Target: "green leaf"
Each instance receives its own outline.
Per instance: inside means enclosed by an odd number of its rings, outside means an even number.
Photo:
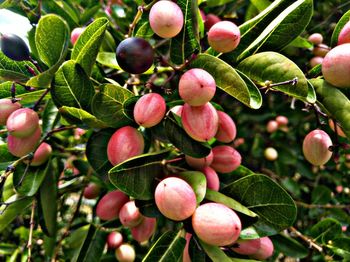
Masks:
[[[107,174],[109,170],[114,166],[109,162],[107,154],[107,146],[110,138],[116,130],[112,129],[102,129],[101,131],[95,132],[91,135],[87,143],[86,148],[86,155],[89,162],[92,167],[95,171],[97,173],[101,175]]]
[[[307,257],[309,252],[307,248],[294,239],[287,236],[283,234],[279,234],[271,237],[274,247],[277,252],[280,252],[287,256],[295,258],[303,258]]]
[[[350,239],[348,238],[337,238],[332,240],[331,244],[328,244],[327,247],[331,249],[335,254],[344,258],[343,262],[344,261],[346,261],[350,260]]]
[[[97,62],[105,66],[118,70],[122,70],[118,64],[117,60],[116,59],[116,53],[112,52],[99,52],[96,59]]]
[[[248,216],[253,217],[257,217],[257,214],[256,214],[252,211],[235,200],[219,192],[213,190],[207,189],[205,197],[207,200],[223,204],[232,209]]]
[[[80,247],[78,254],[71,260],[74,262],[96,262],[100,261],[105,245],[108,233],[106,231],[98,229],[94,225],[90,224],[87,234],[84,240],[84,241]]]
[[[16,160],[17,158],[12,155],[8,150],[8,148],[7,143],[0,143],[0,162],[8,162]]]
[[[178,174],[177,176],[183,179],[184,180],[191,186],[195,193],[198,206],[201,203],[204,198],[206,194],[207,188],[207,183],[205,175],[202,172],[198,171],[186,171]]]
[[[207,144],[201,143],[192,139],[184,130],[175,119],[174,115],[171,111],[165,121],[165,127],[166,134],[169,140],[173,145],[179,149],[185,154],[190,156],[199,158],[207,156],[210,152],[211,148]]]
[[[224,5],[231,2],[234,2],[234,0],[207,0],[206,3],[207,6],[210,7],[219,6]]]
[[[75,60],[79,64],[80,64],[85,71],[88,76],[90,76],[91,72],[97,56],[99,49],[104,37],[105,32],[109,23],[108,18],[98,18],[92,23],[87,27],[86,27],[84,31],[80,36],[75,44],[71,55],[71,59]]]
[[[291,42],[303,32],[311,19],[313,10],[313,0],[276,0],[265,9],[258,15],[240,26],[241,38],[239,46],[233,51],[222,55],[221,58],[231,64],[243,59],[246,57],[255,53],[259,50],[272,50],[277,51],[281,50]]]
[[[135,37],[139,37],[142,38],[147,39],[151,38],[154,34],[154,33],[150,25],[149,21],[144,21],[144,22],[138,29],[135,35]]]
[[[112,184],[125,193],[131,197],[142,200],[149,200],[154,198],[154,191],[157,184],[157,179],[158,179],[164,176],[163,165],[162,161],[169,155],[170,150],[163,151],[147,154],[140,155],[129,159],[119,164],[112,168],[109,172],[109,179]]]
[[[141,213],[142,214],[147,217],[152,217],[157,218],[164,217],[159,210],[155,203],[154,199],[150,200],[135,200],[135,204],[139,209]]]
[[[177,232],[170,231],[163,234],[154,244],[149,250],[145,256],[142,261],[145,262],[151,262],[155,261],[164,262],[169,262],[178,261],[181,257],[186,244],[186,240],[180,236],[183,234],[181,230]]]
[[[106,124],[103,122],[99,120],[94,116],[82,109],[71,107],[64,106],[59,109],[60,114],[70,123],[73,124],[83,124],[83,123],[93,128],[105,128]]]
[[[319,185],[313,189],[311,196],[312,203],[315,204],[325,204],[329,203],[332,198],[332,192],[328,187],[321,185]]]
[[[17,96],[16,94],[16,98],[21,99],[20,103],[23,105],[27,105],[35,103],[43,94],[43,93],[47,91],[45,89],[36,91],[28,92],[27,92]],[[50,93],[49,95],[48,93],[43,99],[42,101],[46,101],[50,99],[51,97]]]
[[[129,98],[134,96],[132,92],[118,85],[105,84],[100,86],[99,90],[93,98],[92,103],[92,112],[96,117],[104,122],[111,127],[117,128],[131,124],[133,121],[125,113],[123,109],[123,105],[125,101]]]
[[[68,1],[56,0],[43,0],[42,2],[43,10],[45,10],[47,14],[48,13],[54,13],[62,17],[68,24],[71,29],[73,29],[79,25],[79,19],[78,14],[75,10],[75,9],[70,6],[67,2]]]
[[[7,82],[0,83],[0,99],[7,98],[11,98],[11,93],[12,83],[14,82],[9,81],[5,81]],[[15,84],[16,94],[16,96],[27,92],[24,87],[18,84]]]
[[[273,88],[289,95],[308,102],[313,103],[315,102],[315,97],[310,95],[307,80],[302,72],[297,65],[286,57],[278,53],[274,52],[263,52],[249,57],[244,60],[239,64],[237,68],[244,73],[250,78],[254,81],[262,84],[266,81],[270,81],[274,84],[294,79],[296,77],[299,79],[296,85],[291,84],[274,86]]]
[[[12,195],[6,202],[1,205],[0,206],[0,232],[1,232],[18,216],[28,207],[29,207],[32,201],[32,197],[22,197],[18,195]]]
[[[257,8],[259,12],[263,11],[264,9],[268,7],[271,3],[269,0],[250,0],[251,3]]]
[[[249,107],[256,109],[260,108],[262,102],[262,98],[259,90],[255,86],[254,84],[250,83],[247,85],[240,75],[236,71],[234,68],[220,59],[210,55],[206,54],[199,54],[197,57],[190,65],[191,68],[200,68],[205,70],[212,75],[215,80],[217,87],[238,100]]]
[[[38,204],[38,208],[41,214],[42,219],[39,220],[41,227],[46,235],[53,238],[56,234],[57,226],[57,187],[56,176],[54,168],[50,160],[45,171],[45,178],[41,186],[39,191]]]
[[[17,193],[22,196],[34,196],[37,192],[49,170],[50,167],[49,162],[46,165],[38,167],[27,167],[27,164],[22,164],[17,166],[13,177],[13,183],[15,187]]]
[[[184,24],[182,29],[180,33],[171,39],[170,57],[172,62],[176,64],[180,64],[184,63],[186,59],[190,57],[196,50],[200,52],[199,34],[197,26],[198,20],[197,21],[198,10],[198,6],[197,1],[189,0],[180,0],[176,2],[181,9],[184,16]]]
[[[331,39],[331,47],[335,47],[336,46],[338,42],[338,38],[341,31],[345,25],[346,23],[350,21],[350,10],[348,10],[340,19],[336,25],[333,31]]]
[[[327,244],[328,242],[329,241],[334,239],[338,237],[342,234],[342,225],[336,220],[332,218],[326,218],[314,225],[310,230],[310,236],[314,238],[318,243]]]
[[[54,104],[52,100],[48,100],[42,113],[42,131],[43,135],[45,135],[53,129],[55,128],[55,124],[56,126],[58,121],[57,115],[58,117],[58,110],[56,106]]]
[[[288,47],[295,47],[300,48],[309,49],[313,47],[313,44],[311,43],[306,39],[300,36],[298,36],[298,37],[294,39],[291,43],[289,43]]]
[[[201,245],[205,252],[210,258],[213,261],[227,262],[231,262],[231,259],[225,254],[223,250],[220,249],[220,247],[207,244],[204,242],[200,240],[199,241],[200,245]]]
[[[26,61],[15,61],[9,58],[1,51],[0,52],[0,79],[19,82],[24,84],[29,78],[33,76],[28,70],[27,67],[29,67],[33,69],[36,74],[38,74],[39,73],[35,66],[30,62]]]
[[[330,117],[338,121],[340,125],[347,137],[350,138],[350,100],[339,90],[335,87],[325,81],[321,79],[311,79],[310,82],[315,88],[318,97],[318,101],[328,112]]]
[[[48,14],[40,18],[38,25],[35,32],[35,40],[36,46],[40,60],[44,62],[47,66],[51,67],[55,66],[61,60],[65,58],[68,48],[70,37],[69,28],[66,22],[60,17],[54,14]]]
[[[0,255],[10,255],[17,249],[17,245],[8,243],[0,243]]]
[[[92,99],[95,93],[95,91],[91,81],[84,71],[81,66],[74,61],[70,60],[64,63],[55,74],[53,85],[51,89],[51,94],[53,99],[55,103],[58,107],[65,106],[74,107],[82,109],[90,109]]]
[[[259,216],[259,220],[253,225],[261,237],[264,236],[273,235],[292,225],[295,219],[297,210],[293,200],[286,191],[275,182],[268,177],[263,175],[248,175],[222,188],[221,192],[229,197],[235,199],[251,210]]]

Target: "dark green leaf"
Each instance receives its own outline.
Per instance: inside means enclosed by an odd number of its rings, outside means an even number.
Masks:
[[[200,245],[201,245],[205,252],[210,258],[213,261],[227,262],[231,262],[231,259],[225,254],[223,250],[220,249],[220,247],[207,244],[204,242],[200,240],[199,241]]]
[[[328,204],[329,202],[332,198],[332,191],[327,187],[322,185],[318,185],[320,186],[315,187],[312,192],[311,199],[313,204]]]
[[[309,81],[315,88],[318,98],[318,102],[322,104],[323,107],[327,110],[330,115],[328,115],[338,121],[344,132],[350,139],[350,102],[348,98],[339,90],[335,87],[325,81],[321,79],[313,79]]]
[[[12,195],[6,202],[0,206],[0,232],[1,232],[18,216],[22,213],[23,213],[26,208],[30,206],[32,199],[31,197],[23,197],[16,195]]]
[[[231,2],[234,2],[234,0],[207,0],[206,2],[208,7],[211,7],[224,5]]]
[[[197,202],[198,205],[204,198],[206,194],[207,188],[207,183],[205,175],[202,172],[198,171],[186,171],[178,174],[177,176],[183,179],[184,180],[191,186],[195,193]]]
[[[274,247],[276,251],[281,252],[287,256],[297,258],[305,258],[308,254],[309,253],[307,248],[294,239],[286,236],[284,234],[280,234],[271,237]]]
[[[331,47],[335,47],[336,46],[338,42],[338,38],[341,31],[345,25],[346,23],[350,21],[350,10],[343,15],[336,25],[333,31],[333,33],[331,39]]]
[[[65,58],[68,48],[70,37],[69,28],[65,21],[60,17],[54,14],[48,14],[40,18],[38,25],[35,32],[35,38],[36,46],[38,53],[39,57],[47,66],[52,67],[56,65],[61,60]]]
[[[262,98],[260,92],[254,84],[250,82],[247,78],[243,79],[236,71],[234,68],[220,59],[210,55],[206,54],[200,54],[190,65],[191,68],[201,68],[205,70],[212,75],[215,80],[217,87],[238,100],[249,107],[256,109],[260,108],[262,102]],[[247,80],[248,84],[244,81]]]
[[[172,62],[176,64],[180,64],[184,63],[186,59],[190,57],[196,50],[200,52],[199,34],[197,26],[198,21],[197,17],[198,13],[198,6],[197,1],[189,0],[178,0],[177,3],[181,9],[184,16],[184,24],[182,29],[180,33],[171,39],[171,43],[170,56]]]
[[[244,206],[232,198],[229,197],[219,192],[213,190],[207,189],[205,197],[206,199],[214,202],[223,204],[232,209],[248,216],[253,217],[257,217],[257,214],[256,214],[249,209]]]
[[[184,234],[180,231],[176,232],[170,231],[163,234],[155,243],[149,250],[149,251],[145,256],[142,261],[145,262],[149,261],[150,262],[156,261],[163,262],[170,262],[179,261],[179,258],[181,258],[184,248],[186,244],[186,240],[180,235]]]
[[[156,218],[163,217],[156,205],[154,199],[150,200],[135,200],[135,204],[139,209],[142,215],[149,217],[154,217]]]
[[[90,137],[87,143],[86,148],[86,155],[88,160],[90,164],[96,172],[101,175],[107,174],[109,170],[113,167],[109,161],[107,155],[107,145],[111,136],[112,136],[115,131],[114,129],[104,129],[98,132],[94,132]]]
[[[56,176],[54,168],[50,161],[47,166],[46,171],[45,177],[39,190],[38,205],[42,218],[40,222],[41,227],[46,235],[52,237],[56,235],[57,225],[57,187]]]
[[[348,238],[335,238],[337,239],[333,239],[331,243],[326,246],[331,249],[335,254],[344,258],[343,262],[344,261],[346,261],[350,260],[350,239]]]
[[[81,66],[74,61],[73,60],[69,60],[62,65],[56,73],[54,79],[53,85],[51,89],[51,94],[54,101],[58,107],[65,106],[74,107],[82,109],[90,109],[92,99],[95,93],[94,88],[89,78],[84,71]]]
[[[311,228],[310,232],[310,236],[312,237],[319,243],[327,244],[329,240],[332,240],[340,236],[342,232],[342,227],[340,223],[336,220],[332,218],[326,218],[316,224]]]
[[[75,60],[79,64],[80,64],[85,71],[87,75],[91,76],[90,75],[98,53],[99,49],[104,37],[104,34],[107,28],[109,22],[107,18],[98,18],[92,23],[87,27],[86,27],[84,31],[80,36],[75,44],[71,55],[71,59]]]
[[[297,77],[298,81],[296,85],[291,84],[274,86],[273,88],[280,91],[297,98],[310,103],[314,103],[316,99],[315,95],[309,94],[309,89],[307,81],[303,73],[295,63],[286,57],[278,53],[274,52],[263,52],[249,57],[244,60],[239,64],[237,68],[244,73],[250,78],[254,81],[264,84],[266,80],[267,81],[271,81],[272,84],[292,80]]]
[[[109,178],[112,184],[125,193],[130,196],[137,199],[144,200],[149,200],[154,198],[154,190],[157,184],[157,179],[158,179],[164,176],[163,167],[162,161],[168,156],[170,151],[168,149],[167,151],[155,152],[156,153],[145,154],[131,158],[123,162],[112,168],[109,172]]]
[[[10,255],[17,249],[17,245],[8,243],[0,243],[0,255]]]
[[[100,86],[100,91],[93,96],[92,105],[92,111],[95,116],[107,124],[111,127],[118,128],[131,124],[133,121],[127,117],[128,116],[124,113],[123,106],[124,102],[130,97],[134,96],[132,92],[118,85],[106,84]]]
[[[207,156],[210,152],[211,148],[207,145],[194,140],[190,137],[178,123],[175,119],[173,114],[171,111],[165,121],[165,130],[168,138],[176,148],[177,146],[183,153],[190,156],[199,158]]]
[[[50,100],[46,102],[45,108],[42,114],[42,133],[45,135],[53,129],[57,123],[57,119],[58,111],[57,107],[55,106],[52,100]]]
[[[293,200],[284,189],[268,177],[263,175],[248,175],[222,188],[221,192],[229,197],[235,199],[251,210],[259,216],[259,220],[253,225],[261,237],[269,235],[273,235],[292,225],[296,216],[296,207]]]
[[[87,112],[82,109],[71,107],[64,106],[59,109],[59,111],[64,118],[70,123],[75,124],[81,124],[83,123],[93,128],[104,128],[108,125],[99,120],[94,116]]]

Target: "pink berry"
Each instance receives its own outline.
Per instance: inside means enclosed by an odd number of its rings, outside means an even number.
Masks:
[[[314,45],[318,45],[322,43],[323,41],[323,36],[319,33],[314,33],[310,35],[308,39],[308,41],[314,44]]]
[[[201,106],[205,104],[211,100],[214,96],[216,89],[216,84],[214,79],[207,71],[198,68],[194,68],[189,70],[181,76],[179,83],[179,94],[182,99],[188,104],[192,106]]]
[[[237,133],[235,124],[231,117],[226,113],[221,111],[217,111],[219,118],[219,125],[218,130],[215,136],[216,139],[221,142],[226,143],[232,142],[235,138]]]
[[[219,177],[214,169],[208,166],[209,167],[204,167],[201,171],[203,172],[206,177],[207,184],[207,188],[215,191],[219,191],[220,185]]]
[[[121,245],[115,250],[115,255],[118,261],[121,262],[131,262],[135,261],[136,255],[134,247],[129,244],[125,244],[125,243]]]
[[[45,163],[49,158],[52,152],[52,148],[48,143],[44,142],[40,144],[40,145],[35,152],[32,160],[30,163],[31,166],[39,166]]]
[[[141,243],[147,241],[151,238],[154,233],[156,229],[156,218],[144,217],[143,218],[140,224],[132,228],[131,227],[131,232],[132,236],[137,242]]]
[[[181,117],[183,126],[187,134],[195,140],[202,142],[208,141],[214,137],[217,131],[218,127],[218,115],[216,109],[209,103],[202,106],[193,107],[186,103],[185,103],[183,107],[182,113]]]
[[[189,253],[189,246],[190,240],[192,236],[192,234],[188,233],[187,232],[185,236],[186,242],[186,243],[183,253],[183,258],[182,262],[191,262],[191,259]]]
[[[160,95],[156,93],[150,93],[143,96],[136,102],[133,113],[135,121],[140,125],[144,127],[151,127],[157,125],[164,118],[166,111],[166,104],[164,98]]]
[[[184,220],[192,215],[196,208],[196,196],[191,186],[185,181],[179,178],[175,177],[168,177],[161,181],[157,186],[155,192],[155,201],[158,208],[161,213],[168,218],[173,220],[178,221]]]
[[[86,199],[94,199],[98,197],[100,193],[101,189],[99,185],[95,183],[91,182],[85,187],[83,195]]]
[[[252,255],[256,253],[257,253],[261,246],[261,242],[259,237],[258,239],[254,239],[244,240],[241,239],[236,242],[235,245],[239,246],[237,247],[232,248],[232,250],[238,254],[245,255]]]
[[[143,217],[139,210],[136,206],[135,203],[135,201],[130,201],[126,203],[125,203],[120,210],[119,215],[120,222],[121,222],[123,226],[131,228],[136,226],[142,222]]]
[[[205,27],[205,28],[207,31],[210,30],[211,27],[217,23],[221,21],[221,19],[217,16],[213,14],[207,14],[205,17],[204,23]]]
[[[39,119],[38,115],[34,110],[27,108],[21,108],[11,113],[8,118],[6,124],[7,129],[10,134],[11,135],[20,138],[28,137],[32,135],[37,129],[39,126]]]
[[[11,113],[21,108],[21,104],[17,103],[19,102],[12,103],[11,99],[7,99],[3,98],[5,99],[0,99],[0,125],[5,125],[8,118]]]
[[[71,33],[71,43],[74,45],[82,33],[84,32],[85,28],[77,27],[76,29],[75,27]]]
[[[325,57],[330,50],[330,48],[326,45],[324,44],[320,44],[314,47],[312,53],[313,51],[314,56],[323,57]]]
[[[11,135],[8,135],[7,139],[8,149],[11,154],[15,156],[20,157],[24,156],[34,151],[41,137],[41,129],[39,126],[30,137],[19,138]]]
[[[346,43],[350,43],[350,21],[346,23],[340,32],[338,36],[338,43],[336,44],[341,45]]]
[[[316,57],[311,58],[309,62],[310,62],[310,64],[311,68],[312,68],[320,64],[322,64],[324,58],[319,56],[314,56]]]
[[[267,124],[266,129],[268,133],[273,133],[277,131],[279,127],[279,126],[278,122],[274,120],[270,120]]]
[[[150,11],[149,16],[150,25],[153,31],[159,36],[163,38],[171,38],[177,35],[181,30],[183,26],[184,20],[183,14],[181,9],[178,5],[173,2],[169,1],[165,1],[161,0],[163,1],[159,1],[153,5]]]
[[[241,222],[239,218],[235,212],[231,209],[222,204],[218,203],[207,203],[198,207],[192,217],[192,224],[194,231],[199,238],[206,243],[211,245],[220,246],[224,246],[229,245],[235,242],[238,238],[240,234],[241,230]]]
[[[233,23],[229,21],[220,21],[212,26],[209,31],[208,34],[208,40],[209,44],[214,50],[218,52],[225,53],[233,51],[238,45],[240,41],[240,31],[238,27]]]
[[[123,242],[123,237],[121,233],[116,231],[114,231],[110,233],[107,238],[107,244],[109,249],[117,249]]]
[[[239,152],[233,148],[229,146],[224,145],[221,145],[217,146],[212,149],[214,157],[211,167],[216,171],[220,173],[228,173],[233,171],[239,167],[241,163],[241,156]]]
[[[96,214],[100,219],[105,220],[113,220],[119,218],[119,212],[121,208],[125,203],[129,201],[129,197],[122,192],[118,190],[116,190],[108,193],[101,198],[97,205],[96,210]]]
[[[277,116],[276,118],[276,122],[277,122],[279,126],[286,126],[288,123],[289,122],[287,117],[283,116]]]
[[[184,105],[178,105],[173,107],[169,110],[172,112],[180,117],[181,117],[183,106]]]
[[[251,255],[251,258],[260,260],[264,260],[272,256],[274,251],[274,247],[272,241],[268,238],[270,237],[264,237],[260,238],[260,247],[257,253]]]
[[[107,154],[108,158],[112,165],[116,165],[132,157],[142,154],[144,149],[144,140],[142,134],[136,129],[130,126],[126,126],[119,129],[113,134],[108,143],[107,148]]]
[[[205,167],[210,165],[212,163],[213,159],[213,154],[211,150],[209,154],[209,155],[203,158],[196,158],[186,155],[185,154],[185,159],[188,165],[196,169],[201,169]]]

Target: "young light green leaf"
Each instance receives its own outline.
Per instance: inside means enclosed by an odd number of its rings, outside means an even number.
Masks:
[[[43,93],[47,91],[44,89],[36,91],[35,91],[23,93],[19,95],[16,95],[16,98],[21,99],[21,102],[19,102],[23,105],[28,105],[36,102],[43,94]],[[43,99],[42,101],[46,101],[52,98],[50,94],[47,94]]]
[[[348,10],[341,18],[336,25],[333,31],[333,33],[331,39],[331,47],[335,47],[336,46],[338,42],[338,38],[341,31],[345,25],[346,23],[350,21],[350,10]]]
[[[257,217],[257,214],[256,214],[252,211],[235,200],[219,192],[213,190],[207,189],[205,196],[206,199],[210,201],[212,201],[226,205],[226,206],[231,208],[234,210],[244,214],[251,217]]]
[[[267,8],[271,3],[269,0],[252,0],[250,1],[259,11],[260,12]]]
[[[145,262],[150,262],[157,261],[161,262],[172,261],[179,261],[180,256],[181,257],[186,244],[186,240],[180,236],[183,234],[181,230],[177,232],[169,231],[163,234],[154,244],[149,250],[149,251],[145,256],[142,261]]]
[[[124,126],[131,124],[134,121],[128,117],[125,113],[123,107],[124,102],[129,98],[134,96],[132,92],[120,86],[121,85],[104,84],[99,87],[99,92],[96,93],[92,100],[92,111],[95,116],[99,119],[106,123],[110,127],[118,128]]]
[[[95,93],[95,91],[91,81],[82,68],[79,64],[72,60],[69,60],[64,63],[56,73],[54,79],[51,90],[51,94],[55,104],[59,107],[63,106],[74,107],[82,109],[86,109],[89,111],[91,104],[92,99]]]
[[[300,48],[309,49],[313,47],[313,44],[308,41],[307,39],[300,36],[299,36],[293,40],[293,41],[289,43],[287,47],[295,47]]]
[[[342,226],[338,220],[331,218],[326,218],[314,225],[310,230],[310,236],[314,238],[313,239],[319,243],[326,244],[331,240],[332,240],[338,237],[342,234]]]
[[[104,128],[108,126],[103,122],[97,119],[97,118],[86,111],[85,110],[73,107],[62,106],[59,110],[60,114],[65,118],[65,120],[72,124],[85,124],[93,128]]]
[[[204,242],[200,240],[199,241],[200,245],[201,245],[205,252],[210,258],[213,261],[227,262],[231,262],[231,259],[225,254],[223,250],[220,249],[220,247],[207,244]]]
[[[109,21],[107,18],[98,18],[92,23],[87,27],[86,27],[84,31],[80,36],[75,44],[71,55],[71,59],[75,60],[79,64],[80,64],[85,71],[88,76],[90,76],[91,72],[97,56],[100,46],[102,43],[106,29],[108,25]]]
[[[144,21],[144,22],[138,29],[135,35],[135,37],[140,37],[146,39],[152,38],[151,37],[155,34],[150,26],[150,25],[149,21]]]
[[[154,198],[154,190],[157,184],[157,180],[164,176],[163,165],[163,160],[168,156],[170,151],[169,150],[147,154],[140,155],[129,159],[123,162],[112,168],[109,172],[109,179],[114,186],[128,195],[134,198],[142,200],[149,200]]]
[[[36,47],[40,60],[44,62],[48,67],[56,66],[58,69],[57,63],[65,58],[66,54],[68,50],[69,41],[70,37],[69,28],[66,22],[60,16],[53,14],[48,14],[40,18],[38,25],[35,32],[35,39]]]
[[[336,255],[340,256],[345,259],[342,261],[346,261],[350,260],[350,239],[348,238],[346,238],[342,237],[344,238],[339,238],[333,239],[331,243],[325,246],[333,251]]]
[[[318,102],[327,110],[331,117],[338,121],[341,127],[348,138],[350,138],[350,100],[339,90],[335,87],[328,83],[322,79],[311,79],[310,82],[315,88],[318,98]]]
[[[191,68],[201,68],[205,70],[212,75],[216,82],[217,87],[238,100],[249,107],[256,109],[260,108],[262,101],[261,95],[259,91],[254,84],[248,82],[248,84],[243,80],[241,76],[237,73],[235,69],[220,59],[210,55],[206,54],[200,54],[190,65]],[[248,81],[247,77],[244,79]]]
[[[207,183],[205,175],[202,172],[198,171],[186,171],[178,174],[177,176],[184,180],[191,186],[194,191],[196,196],[197,204],[199,204],[204,198],[206,194],[207,188]]]
[[[229,197],[235,199],[251,210],[259,216],[259,220],[253,225],[256,230],[261,237],[275,234],[286,228],[287,228],[293,224],[296,216],[296,206],[293,200],[286,191],[275,182],[268,177],[263,175],[248,175],[222,188],[221,192]]]
[[[234,2],[234,0],[207,0],[206,3],[207,6],[210,7],[219,6],[227,4],[231,2]]]
[[[0,83],[0,99],[7,98],[11,98],[11,90],[13,82],[9,81],[5,81],[7,82]],[[16,94],[16,96],[27,92],[24,87],[18,84],[15,84]]]
[[[119,66],[117,61],[116,58],[116,54],[113,52],[99,52],[97,56],[97,57],[96,61],[101,64],[108,67],[118,70],[121,70],[120,66]]]
[[[254,81],[262,84],[266,81],[271,81],[272,84],[292,80],[297,77],[297,85],[289,84],[279,85],[272,87],[275,89],[297,98],[311,103],[315,102],[312,98],[308,96],[309,89],[307,81],[303,73],[296,64],[284,56],[278,53],[274,52],[265,52],[256,54],[245,59],[236,67]]]
[[[184,23],[183,27],[181,31],[178,35],[171,39],[170,57],[172,62],[176,64],[180,64],[184,63],[186,59],[190,57],[197,49],[198,53],[200,51],[199,34],[197,26],[198,20],[197,21],[198,10],[198,6],[197,1],[189,0],[178,0],[177,3],[181,9],[184,16]]]

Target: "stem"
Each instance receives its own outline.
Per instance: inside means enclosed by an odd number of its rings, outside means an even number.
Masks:
[[[36,102],[32,108],[35,112],[37,110],[39,105],[45,96],[49,93],[50,89],[48,87],[45,91]]]
[[[30,55],[29,60],[29,61],[33,63],[34,64],[36,68],[40,73],[43,72],[43,71],[36,60],[34,60]]]
[[[127,37],[131,37],[131,36],[136,25],[141,18],[144,10],[144,7],[143,6],[139,6],[138,8],[138,12],[136,14],[132,23],[132,24],[129,25],[129,29]]]
[[[295,228],[293,226],[289,228],[289,230],[304,241],[309,244],[309,246],[321,253],[323,252],[323,251],[322,247],[317,244],[316,244],[314,240],[304,235]]]
[[[29,238],[27,246],[28,250],[28,256],[27,261],[29,262],[33,259],[31,259],[32,255],[32,242],[34,226],[34,220],[36,204],[35,199],[34,199],[32,203],[31,215],[30,220],[30,225]]]

